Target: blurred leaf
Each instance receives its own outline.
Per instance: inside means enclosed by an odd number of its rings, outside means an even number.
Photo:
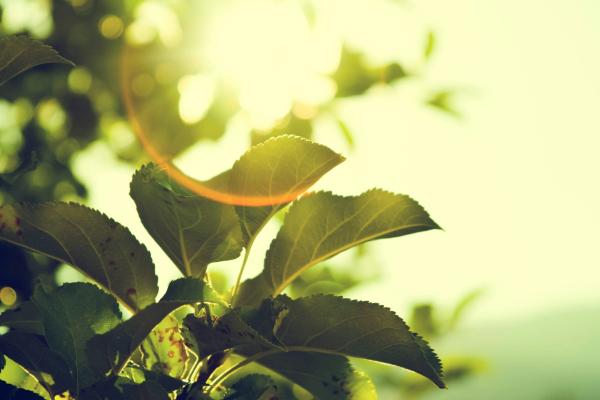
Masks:
[[[354,246],[367,241],[400,236],[412,233],[440,228],[420,205],[409,197],[376,189],[365,192],[359,196],[342,197],[328,192],[321,192],[305,196],[293,204],[286,216],[284,224],[267,251],[264,270],[260,275],[243,283],[241,288],[239,304],[256,304],[263,298],[280,293],[299,275],[310,267]]]
[[[42,43],[25,36],[9,36],[0,39],[0,85],[17,75],[29,69],[41,64],[54,63],[60,63],[74,65],[72,62],[62,57],[52,48]]]
[[[169,396],[167,391],[159,384],[156,382],[151,381],[147,381],[140,384],[128,384],[122,385],[123,395],[126,400],[169,400]]]
[[[433,31],[429,31],[427,35],[426,41],[423,53],[423,57],[426,61],[431,59],[431,57],[436,47],[437,42],[435,33]]]
[[[33,205],[27,204],[8,205],[0,207],[0,239],[24,248],[72,265],[107,289],[128,306],[136,310],[154,302],[158,287],[153,263],[148,251],[126,228],[99,212],[75,203],[63,203],[56,202]]]
[[[4,311],[0,316],[0,326],[5,326],[23,333],[29,333],[38,335],[42,335],[44,334],[41,316],[35,305],[32,302],[28,301],[21,304],[16,308]]]
[[[87,347],[87,352],[92,368],[100,373],[104,374],[110,371],[119,371],[125,366],[131,355],[146,338],[155,327],[172,312],[178,308],[188,304],[203,302],[219,302],[220,300],[209,287],[199,280],[194,278],[183,278],[171,282],[167,291],[160,301],[147,307],[136,314],[110,331],[97,336],[90,340]]]
[[[277,386],[270,376],[258,374],[250,374],[240,379],[231,385],[231,392],[223,400],[270,400],[274,398],[277,399]]]
[[[237,216],[232,206],[215,202],[195,195],[170,180],[167,174],[156,165],[150,164],[143,167],[135,174],[131,183],[131,196],[135,201],[139,215],[145,227],[185,276],[204,277],[208,263],[233,259],[239,256],[242,246],[242,237]]]
[[[455,307],[452,313],[448,322],[447,330],[451,330],[454,329],[458,322],[463,318],[466,311],[475,303],[481,298],[484,293],[484,289],[478,289],[469,293],[462,298]]]
[[[4,184],[9,185],[13,184],[15,181],[24,175],[36,169],[39,161],[35,152],[31,152],[25,159],[13,172],[0,174],[0,188]]]
[[[31,391],[18,388],[5,382],[0,379],[0,392],[3,396],[3,400],[44,400],[44,398]]]
[[[88,340],[97,334],[102,334],[117,326],[120,321],[121,315],[117,304],[113,298],[92,284],[82,283],[68,283],[49,293],[38,287],[32,298],[42,317],[46,339],[51,350],[62,356],[69,366],[74,382],[74,393],[78,393],[81,388],[91,384],[102,377],[91,369],[85,350]]]
[[[453,91],[442,90],[435,93],[427,100],[427,104],[442,111],[455,117],[461,117],[460,113],[455,107],[452,103],[455,95]]]
[[[340,118],[338,116],[334,116],[335,120],[337,123],[344,138],[351,149],[354,149],[355,147],[354,135],[353,134],[346,123]]]
[[[303,119],[299,118],[291,111],[284,119],[271,129],[265,131],[261,130],[253,130],[251,133],[251,145],[255,146],[268,140],[280,136],[284,136],[291,135],[309,140],[312,140],[313,130],[311,119]]]
[[[34,377],[46,388],[52,388],[54,393],[61,393],[71,387],[73,382],[69,368],[65,361],[56,353],[49,349],[40,336],[30,334],[13,332],[8,332],[0,337],[0,352],[3,353],[18,364]],[[53,379],[48,379],[46,374],[51,375]]]
[[[441,331],[439,324],[435,318],[434,313],[434,308],[432,304],[420,304],[413,307],[410,322],[411,327],[422,335],[427,338],[435,338]]]
[[[364,93],[377,81],[377,77],[373,76],[372,72],[366,63],[363,55],[346,47],[343,47],[338,68],[332,77],[336,83],[337,87],[337,97],[346,97],[360,95]]]
[[[290,288],[293,298],[304,297],[316,294],[339,294],[350,289],[355,286],[366,281],[364,277],[360,276],[354,271],[343,271],[325,266],[324,268],[310,269],[304,272],[290,284]]]

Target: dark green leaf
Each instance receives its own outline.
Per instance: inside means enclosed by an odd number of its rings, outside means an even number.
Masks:
[[[8,309],[0,315],[0,325],[5,326],[20,332],[40,335],[44,334],[41,316],[35,305],[31,301],[26,301],[14,309]]]
[[[203,277],[208,263],[238,258],[242,248],[242,238],[237,216],[232,206],[214,202],[191,193],[170,180],[167,174],[157,166],[150,164],[142,168],[135,174],[131,183],[131,195],[137,206],[138,213],[145,227],[185,276]]]
[[[136,314],[131,318],[105,334],[94,337],[89,343],[87,351],[92,365],[95,370],[103,374],[111,370],[120,371],[128,361],[131,355],[141,344],[155,327],[172,312],[178,308],[188,304],[203,302],[219,302],[220,300],[209,287],[196,278],[183,278],[172,282],[160,302],[151,305]]]
[[[44,203],[37,205],[21,204],[0,206],[0,239],[45,255],[74,266],[111,292],[126,305],[135,310],[140,309],[153,302],[158,291],[157,279],[149,252],[126,228],[99,212],[75,203]]]
[[[260,363],[307,390],[320,400],[375,400],[377,397],[374,385],[366,375],[354,369],[346,358],[340,355],[306,352],[299,352],[289,351],[268,356],[259,360]]]
[[[3,353],[26,370],[32,375],[45,387],[53,387],[53,393],[61,393],[69,388],[73,387],[73,380],[66,362],[57,354],[48,348],[41,338],[35,335],[19,332],[8,332],[0,337],[0,352]],[[52,375],[52,380],[48,380],[44,374]]]
[[[60,63],[72,65],[73,63],[61,56],[52,48],[42,43],[24,36],[9,36],[0,39],[0,85],[15,76],[29,69],[41,64],[54,63]]]
[[[38,286],[32,298],[42,317],[46,339],[50,349],[58,353],[68,363],[75,385],[74,393],[78,393],[79,389],[95,382],[101,375],[96,374],[91,368],[85,351],[87,342],[95,335],[104,333],[117,326],[120,321],[121,315],[117,304],[113,298],[92,284],[82,283],[70,283],[62,286],[51,293],[47,293]]]
[[[35,393],[28,390],[21,389],[0,380],[0,392],[3,396],[2,397],[3,400],[44,400],[44,398]]]
[[[133,385],[129,384],[122,385],[123,395],[126,400],[169,400],[169,396],[167,391],[159,384],[156,382],[151,381],[147,381],[140,384]]]
[[[329,295],[317,295],[310,297],[293,300],[285,296],[278,296],[274,302],[282,302],[288,309],[276,332],[277,339],[290,351],[320,352],[368,359],[398,366],[417,372],[429,378],[440,387],[445,387],[442,378],[442,369],[440,361],[424,340],[412,333],[402,319],[390,310],[377,304],[361,301],[357,301]]]
[[[297,277],[308,268],[358,244],[375,239],[388,238],[439,228],[420,205],[409,197],[375,189],[356,196],[344,197],[322,192],[306,196],[294,203],[286,216],[283,226],[271,244],[266,256],[264,270],[258,277],[243,283],[238,304],[256,304],[256,300],[280,293]]]
[[[277,392],[277,386],[271,377],[259,374],[252,374],[243,377],[231,386],[231,392],[223,400],[265,400],[278,399]]]

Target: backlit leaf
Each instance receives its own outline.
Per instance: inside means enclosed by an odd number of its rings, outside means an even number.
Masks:
[[[18,36],[8,36],[0,39],[0,85],[15,76],[25,71],[38,65],[50,63],[59,63],[73,65],[73,63],[61,56],[53,49],[49,46],[25,36],[20,35]]]
[[[93,367],[97,371],[103,374],[111,370],[120,371],[127,362],[132,354],[141,344],[155,327],[173,311],[185,305],[201,302],[217,302],[221,300],[201,281],[194,278],[182,278],[171,283],[166,293],[160,301],[147,307],[105,334],[94,337],[89,343],[87,353]]]
[[[388,238],[439,228],[420,205],[409,197],[375,189],[356,196],[345,197],[323,192],[305,196],[293,204],[285,218],[284,224],[271,244],[266,256],[264,269],[261,274],[243,284],[238,304],[257,304],[257,300],[280,293],[297,277],[308,268],[358,244],[375,239]]]
[[[72,265],[111,292],[126,305],[135,310],[140,309],[153,302],[158,291],[157,279],[149,252],[126,228],[99,212],[78,204],[55,202],[35,205],[23,204],[7,205],[0,207],[0,239]]]
[[[145,166],[135,174],[131,183],[131,195],[137,206],[138,213],[145,227],[184,275],[202,277],[209,263],[237,258],[242,250],[242,238],[237,216],[232,206],[218,203],[198,196],[188,191],[169,179],[168,175],[157,166],[151,164]]]
[[[113,298],[92,284],[82,283],[69,283],[60,287],[53,292],[47,293],[39,286],[31,298],[41,314],[45,333],[45,337],[50,349],[62,356],[69,366],[74,381],[75,393],[79,393],[79,389],[95,382],[101,375],[96,374],[90,367],[85,350],[87,342],[95,335],[104,333],[117,326],[120,321],[121,315],[117,304]]]

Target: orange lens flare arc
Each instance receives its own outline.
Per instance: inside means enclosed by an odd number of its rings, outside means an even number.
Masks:
[[[137,114],[131,92],[129,88],[131,80],[128,74],[130,67],[129,54],[127,50],[127,45],[124,45],[121,56],[120,71],[120,82],[122,97],[128,119],[135,134],[148,156],[168,174],[178,184],[201,196],[217,202],[239,206],[269,206],[291,202],[307,190],[308,186],[299,188],[282,194],[251,196],[232,193],[216,189],[187,175],[157,149],[145,133],[144,127]]]

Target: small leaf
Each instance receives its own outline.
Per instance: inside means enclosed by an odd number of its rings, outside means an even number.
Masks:
[[[223,400],[265,400],[278,399],[277,387],[272,378],[266,375],[256,374],[252,374],[243,377],[231,386],[231,392]]]
[[[203,302],[217,302],[221,300],[201,281],[194,278],[183,278],[172,282],[160,302],[150,305],[110,331],[95,337],[90,341],[87,347],[87,353],[93,368],[100,373],[104,374],[111,370],[117,372],[123,368],[133,353],[156,326],[172,312],[178,308],[188,304]]]
[[[44,398],[35,393],[28,390],[22,389],[9,384],[1,380],[0,381],[0,393],[3,395],[2,400],[44,400]]]
[[[0,206],[0,239],[72,265],[104,287],[130,308],[137,310],[153,303],[158,290],[157,279],[149,252],[126,228],[99,212],[78,204],[57,202],[34,205],[24,204]]]
[[[0,326],[5,326],[23,333],[29,333],[39,335],[44,335],[43,325],[39,311],[33,303],[29,301],[21,303],[17,308],[5,310],[0,316]]]
[[[74,65],[72,62],[59,55],[54,49],[38,41],[32,39],[25,36],[20,35],[18,36],[11,36],[0,38],[0,85],[17,75],[25,71],[38,65],[50,63],[58,63]]]
[[[22,367],[35,377],[37,381],[46,387],[52,387],[54,393],[61,393],[72,387],[73,380],[67,363],[57,354],[48,348],[48,347],[39,336],[18,332],[8,332],[0,337],[0,352],[3,353]],[[52,379],[48,380],[46,374],[51,375]]]
[[[185,276],[203,277],[208,263],[238,258],[242,248],[242,238],[237,216],[232,206],[218,203],[195,195],[170,180],[167,174],[155,165],[151,164],[143,167],[135,174],[131,183],[131,196],[136,204],[138,212],[144,226]]]
[[[249,242],[257,235],[268,220],[287,203],[293,200],[304,192],[330,170],[345,160],[343,157],[324,146],[296,136],[282,135],[268,140],[253,147],[238,160],[227,174],[229,179],[229,189],[235,196],[247,197],[249,201],[255,198],[263,198],[271,201],[271,205],[264,205],[260,207],[240,206],[236,208],[241,221],[242,229],[245,239]]]
[[[128,384],[122,385],[123,395],[126,400],[169,400],[169,394],[161,385],[156,382],[151,381],[147,381],[140,384]]]
[[[436,36],[434,32],[433,31],[429,31],[427,35],[426,41],[423,53],[423,57],[426,61],[430,59],[436,47]]]
[[[417,372],[427,377],[440,387],[445,387],[442,378],[442,369],[440,361],[424,340],[412,333],[402,319],[390,310],[377,304],[361,301],[356,301],[329,295],[318,295],[294,300],[284,296],[277,297],[274,302],[281,302],[288,308],[288,312],[282,321],[276,334],[279,341],[291,351],[321,352],[368,359],[398,366]]]
[[[140,349],[144,355],[143,360],[144,368],[161,373],[176,378],[181,378],[187,369],[188,361],[190,357],[183,337],[180,330],[179,320],[172,315],[168,315],[154,328],[146,339],[142,343]]]
[[[322,192],[306,196],[294,203],[287,214],[283,225],[266,254],[264,270],[261,274],[243,284],[240,293],[238,304],[254,304],[262,298],[280,293],[297,277],[308,268],[358,244],[375,239],[388,238],[439,228],[422,207],[408,196],[393,194],[376,188],[357,196],[344,197]]]
[[[377,395],[373,382],[363,373],[353,368],[347,358],[339,355],[307,352],[297,352],[291,351],[272,355],[259,359],[261,364],[283,376],[307,390],[320,400],[377,400]]]
[[[91,368],[85,350],[86,344],[94,335],[104,333],[117,326],[120,321],[121,315],[117,304],[113,298],[92,284],[82,283],[69,283],[60,287],[51,293],[46,293],[42,288],[38,287],[32,298],[42,317],[46,340],[51,350],[62,356],[69,366],[75,385],[74,393],[78,393],[81,388],[93,383],[102,375],[95,374]]]

